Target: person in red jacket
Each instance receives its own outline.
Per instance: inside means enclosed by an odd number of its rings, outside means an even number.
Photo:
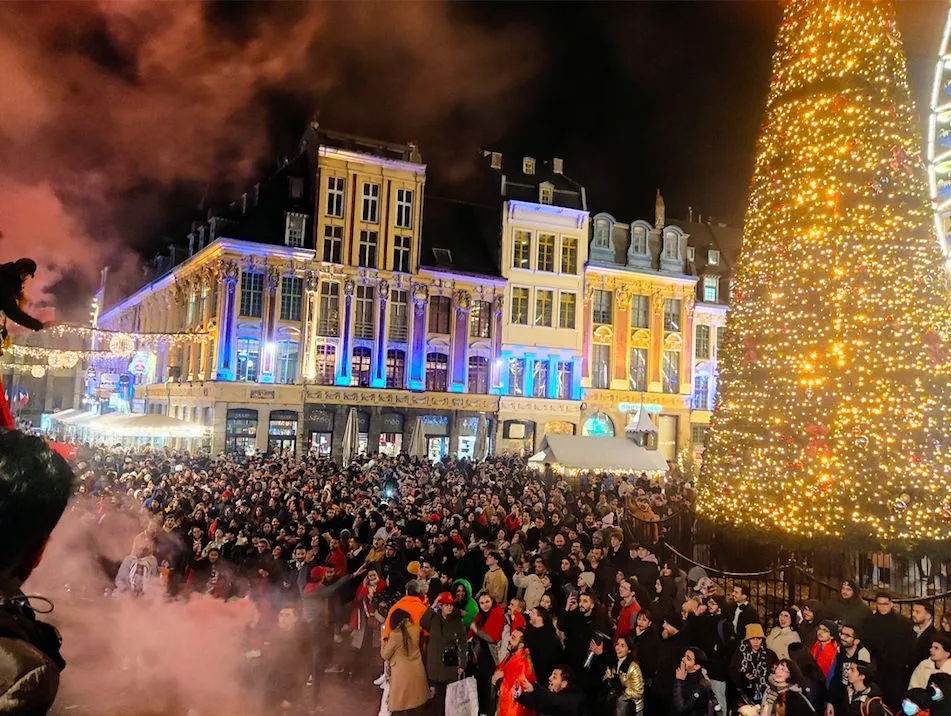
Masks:
[[[636,618],[641,608],[635,596],[637,585],[634,580],[628,578],[619,582],[619,599],[615,604],[613,609],[616,626],[615,639],[625,636],[636,628]]]
[[[471,641],[473,645],[475,658],[475,674],[479,704],[490,704],[492,700],[492,687],[491,680],[497,664],[503,656],[499,651],[506,625],[506,613],[490,594],[482,591],[477,598],[478,610],[469,631]]]

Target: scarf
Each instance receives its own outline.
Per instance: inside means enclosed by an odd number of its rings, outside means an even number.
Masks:
[[[753,691],[754,700],[758,702],[761,698],[767,686],[769,674],[767,663],[767,650],[764,644],[759,650],[754,652],[751,647],[749,641],[744,640],[739,647],[741,658],[740,672],[744,675],[753,674],[755,678],[742,688],[749,693]]]
[[[816,640],[810,651],[813,657],[821,669],[826,681],[827,686],[831,683],[838,651],[835,642],[831,641],[824,644]]]

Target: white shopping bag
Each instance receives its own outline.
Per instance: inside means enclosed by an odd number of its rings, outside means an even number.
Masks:
[[[478,716],[478,696],[475,678],[470,677],[447,685],[445,709],[446,716]]]
[[[388,703],[390,684],[388,678],[384,683],[382,694],[381,704],[378,716],[391,716],[391,714]]]

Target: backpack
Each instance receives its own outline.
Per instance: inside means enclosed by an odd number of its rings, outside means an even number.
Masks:
[[[881,696],[874,696],[862,701],[860,704],[860,712],[861,716],[869,716],[870,704],[876,701],[880,703],[885,716],[893,716],[893,713],[884,702]]]

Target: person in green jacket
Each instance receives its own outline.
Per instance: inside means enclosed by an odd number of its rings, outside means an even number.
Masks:
[[[455,603],[462,613],[463,622],[467,629],[470,627],[478,612],[478,606],[472,595],[472,589],[468,580],[460,578],[453,581],[452,586]]]

